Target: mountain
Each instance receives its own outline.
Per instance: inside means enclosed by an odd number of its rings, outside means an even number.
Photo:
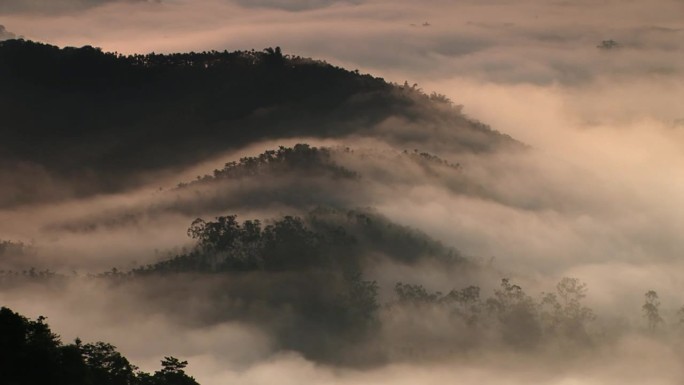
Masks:
[[[444,321],[450,342],[431,349],[439,353],[478,347],[487,331],[502,328],[501,344],[518,348],[521,334],[539,341],[542,316],[528,306],[531,300],[517,286],[504,281],[503,294],[481,299],[477,282],[499,273],[456,250],[463,238],[433,234],[421,232],[424,222],[396,215],[405,208],[405,196],[415,195],[428,202],[439,196],[507,205],[486,180],[506,160],[507,151],[526,148],[517,141],[465,116],[459,107],[440,94],[427,95],[415,86],[394,84],[319,61],[283,54],[280,49],[124,56],[90,47],[62,48],[21,40],[0,41],[0,136],[0,184],[0,213],[18,221],[23,236],[0,242],[0,290],[22,297],[29,286],[42,300],[54,297],[54,304],[85,290],[143,320],[160,313],[171,330],[207,330],[235,324],[250,329],[246,337],[267,341],[266,352],[294,352],[313,362],[358,366],[375,365],[412,356],[413,349],[424,349],[421,336],[433,333],[419,321],[425,309]],[[435,292],[431,280],[454,288],[447,293]],[[395,327],[408,331],[406,342],[394,338]],[[170,177],[179,183],[174,188],[155,188]],[[510,316],[523,327],[499,327]],[[190,170],[208,174],[187,181]],[[211,171],[205,167],[220,160],[225,164]]]
[[[300,137],[331,138],[359,137],[378,138],[393,145],[411,148],[429,140],[433,143],[448,142],[449,148],[467,152],[489,152],[504,146],[520,146],[514,140],[466,117],[442,95],[425,95],[414,87],[393,85],[381,79],[336,67],[321,61],[282,54],[280,48],[252,51],[133,55],[129,56],[103,52],[91,46],[62,48],[23,40],[0,41],[0,82],[4,85],[0,97],[0,160],[0,183],[11,187],[0,192],[0,208],[18,204],[121,191],[140,185],[156,172],[176,170],[257,141]]]

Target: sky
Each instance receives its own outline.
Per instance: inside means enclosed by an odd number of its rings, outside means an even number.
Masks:
[[[287,54],[312,57],[402,84],[417,84],[423,91],[443,94],[462,107],[465,114],[532,146],[533,154],[525,157],[495,156],[484,158],[448,153],[448,144],[434,147],[440,156],[465,165],[469,178],[490,189],[498,199],[488,200],[459,195],[442,186],[431,186],[424,175],[411,174],[418,182],[400,194],[379,184],[369,188],[383,199],[373,203],[377,210],[398,223],[410,223],[470,256],[493,261],[498,268],[541,290],[564,276],[577,276],[590,285],[592,305],[608,314],[619,308],[638,307],[644,290],[655,288],[672,315],[683,302],[681,230],[684,226],[684,181],[680,176],[684,154],[684,0],[576,0],[524,0],[448,1],[366,0],[344,1],[310,0],[164,0],[160,1],[4,0],[0,3],[0,39],[18,36],[61,46],[91,45],[126,54],[154,52],[255,49],[278,46]],[[224,325],[227,330],[200,330],[186,340],[164,346],[185,349],[208,385],[229,379],[248,384],[268,384],[283,375],[294,383],[395,383],[408,380],[434,384],[454,376],[457,369],[437,362],[434,368],[399,364],[371,371],[349,372],[320,368],[296,355],[268,356],[268,341],[243,325]],[[634,337],[582,363],[559,374],[524,363],[505,374],[511,384],[535,382],[553,384],[643,383],[649,381],[628,369],[638,362],[647,374],[658,373],[655,383],[676,384],[683,378],[667,346]],[[146,191],[28,210],[17,227],[29,229],[31,221],[54,217],[57,212],[70,212],[72,216],[118,208],[145,206],[153,197]],[[142,252],[134,246],[115,248],[132,235],[122,230],[88,242],[76,234],[59,244],[68,254],[71,249],[88,256],[104,241],[118,255],[147,252],[170,240],[169,233],[136,234]],[[469,383],[499,383],[502,371],[491,362],[516,360],[493,355],[459,366],[457,371]],[[215,353],[223,349],[211,340],[222,334],[227,342],[252,346],[246,357],[223,352],[217,356],[257,362],[247,368],[226,368],[202,348]],[[130,353],[142,348],[135,342],[124,339],[125,329],[105,327],[105,337],[120,338]],[[366,138],[353,138],[340,142],[370,149],[377,144]],[[274,142],[224,156],[232,159],[245,152],[257,153]],[[433,271],[424,270],[437,286],[448,279]],[[157,326],[142,323],[136,333],[147,334]],[[187,224],[184,217],[169,225],[176,232]],[[137,354],[144,364],[151,362],[154,351]],[[618,43],[611,50],[598,47],[609,39]],[[84,299],[68,303],[75,309],[90,300]],[[179,327],[159,320],[164,331]],[[95,324],[101,317],[95,310],[88,315]],[[10,300],[32,309],[18,298],[9,296]],[[2,212],[4,218],[16,218],[16,213]],[[653,356],[669,357],[659,361],[647,359]],[[366,172],[372,165],[355,165]],[[61,325],[72,333],[66,320]]]

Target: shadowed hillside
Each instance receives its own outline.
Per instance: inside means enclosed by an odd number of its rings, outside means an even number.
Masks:
[[[260,140],[307,136],[337,138],[352,135],[381,138],[389,143],[410,145],[441,136],[453,147],[472,152],[490,151],[502,144],[515,142],[480,123],[469,120],[440,95],[427,96],[414,87],[393,85],[380,79],[335,67],[323,62],[282,54],[279,48],[260,51],[186,53],[165,55],[155,54],[126,56],[103,52],[94,47],[62,48],[21,40],[0,41],[0,82],[4,85],[0,97],[0,157],[4,166],[0,170],[0,181],[13,187],[2,191],[0,206],[120,190],[140,184],[149,173],[187,166],[221,153]]]

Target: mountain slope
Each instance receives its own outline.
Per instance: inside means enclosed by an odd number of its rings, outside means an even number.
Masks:
[[[0,169],[0,181],[13,187],[0,193],[0,206],[122,190],[138,185],[153,172],[187,166],[229,150],[262,140],[300,137],[339,138],[354,136],[377,138],[395,145],[412,146],[428,140],[448,141],[451,148],[472,152],[492,151],[506,145],[518,146],[515,141],[465,117],[443,97],[426,95],[412,87],[392,85],[381,79],[338,68],[322,62],[282,54],[279,48],[254,51],[121,56],[88,46],[80,48],[61,48],[22,40],[0,41],[0,83],[4,84],[0,98],[0,158],[5,166]]]

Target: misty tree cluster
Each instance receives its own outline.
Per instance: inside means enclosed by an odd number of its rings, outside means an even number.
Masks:
[[[444,332],[448,335],[452,334],[457,330],[460,335],[455,336],[460,345],[454,348],[461,351],[494,344],[502,344],[517,349],[531,349],[546,343],[571,343],[575,345],[590,345],[592,338],[590,330],[595,317],[593,311],[581,303],[586,294],[586,285],[574,278],[564,278],[557,284],[555,293],[542,293],[541,299],[535,299],[524,292],[520,286],[513,283],[508,279],[502,279],[500,287],[494,291],[491,297],[481,298],[481,289],[477,286],[470,286],[460,289],[453,289],[447,293],[437,292],[430,292],[421,285],[397,283],[395,287],[396,300],[389,304],[390,311],[413,309],[418,313],[432,314],[436,311],[446,314],[453,326],[452,330]],[[416,348],[423,344],[418,340]]]
[[[587,291],[587,285],[576,278],[563,277],[557,284],[554,292],[543,292],[537,297],[530,296],[518,285],[505,278],[489,297],[482,297],[480,287],[474,286],[451,290],[447,293],[430,291],[420,284],[397,283],[394,288],[394,299],[383,306],[380,311],[387,313],[381,318],[394,323],[397,318],[403,320],[402,332],[407,341],[390,341],[391,352],[394,358],[429,358],[449,353],[466,352],[483,348],[506,347],[519,351],[532,351],[552,346],[571,353],[616,341],[626,333],[634,332],[663,339],[676,345],[684,332],[684,306],[667,317],[671,319],[669,323],[661,312],[659,296],[655,290],[648,290],[644,295],[644,301],[641,308],[644,322],[639,326],[628,327],[624,324],[617,328],[599,322],[593,310],[583,304]],[[449,327],[442,330],[431,330],[434,324],[441,324],[446,319]],[[433,338],[441,338],[445,341],[436,342]]]
[[[676,312],[674,320],[668,324],[665,319],[661,314],[661,302],[658,293],[654,290],[648,290],[644,295],[644,302],[642,306],[642,310],[643,316],[646,321],[649,332],[654,333],[668,332],[667,327],[674,328],[680,331],[684,326],[684,305],[679,308]]]
[[[48,269],[39,270],[35,268],[30,268],[24,270],[0,269],[0,285],[8,285],[10,286],[18,282],[23,282],[28,280],[33,281],[49,281],[53,282],[58,279],[62,281],[65,277]]]
[[[596,47],[602,50],[611,50],[616,49],[620,47],[620,44],[616,41],[612,39],[608,39],[610,40],[604,40]]]
[[[40,271],[33,267],[24,269],[20,272],[12,270],[15,265],[36,255],[34,248],[30,245],[20,242],[0,240],[0,283],[2,283],[6,278],[19,275],[34,277],[40,276],[43,277],[54,274],[52,272],[45,270],[40,270]]]
[[[0,240],[0,259],[12,255],[24,255],[29,253],[29,247],[21,242],[16,242],[4,240]]]
[[[430,164],[434,164],[448,167],[454,169],[458,169],[461,167],[459,163],[454,164],[447,161],[433,154],[428,153],[423,151],[419,151],[417,148],[412,151],[404,150],[402,153],[417,161],[420,163]]]
[[[104,342],[84,343],[79,338],[69,344],[62,343],[59,336],[52,332],[44,317],[39,317],[35,320],[31,320],[3,306],[0,310],[0,382],[7,385],[43,385],[47,384],[60,385],[199,385],[193,378],[185,373],[186,361],[181,361],[174,357],[165,357],[161,362],[162,368],[152,374],[140,371],[110,344]]]
[[[267,303],[274,313],[272,319],[281,319],[286,308],[288,321],[271,325],[283,348],[299,351],[308,357],[320,360],[338,360],[351,348],[371,338],[378,325],[377,314],[379,307],[377,282],[363,278],[363,266],[371,253],[388,257],[407,264],[416,263],[424,258],[447,263],[465,263],[456,252],[411,229],[393,224],[380,216],[368,212],[318,208],[304,217],[288,216],[265,224],[258,220],[238,221],[236,215],[220,217],[213,221],[195,220],[187,233],[198,242],[195,250],[124,274],[125,279],[173,274],[220,274],[228,276],[231,295],[252,306]],[[253,319],[249,312],[231,312],[234,319],[247,319],[257,324],[265,321]]]

